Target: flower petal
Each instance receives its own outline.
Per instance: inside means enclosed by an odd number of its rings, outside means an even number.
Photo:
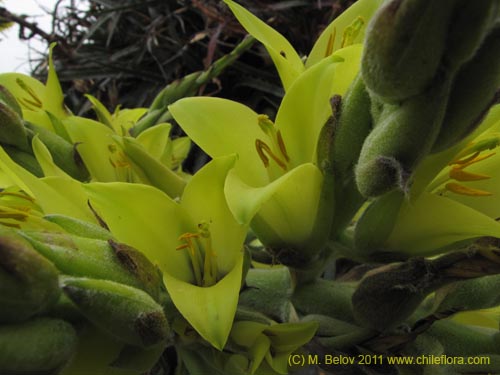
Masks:
[[[113,133],[111,129],[100,123],[92,120],[80,117],[73,116],[64,119],[64,124],[69,135],[73,143],[77,144],[78,151],[93,179],[103,182],[117,181],[115,169],[109,161],[110,157],[109,146],[115,144],[111,137]]]
[[[359,63],[361,55],[361,45],[356,45],[345,49],[316,65],[302,74],[294,83],[284,97],[276,118],[276,127],[281,131],[286,148],[290,157],[292,167],[315,160],[315,155],[317,140],[322,127],[331,113],[330,98],[335,94],[343,95],[359,70]]]
[[[12,161],[4,150],[0,147],[0,168],[17,186],[36,199],[36,203],[39,204],[45,214],[58,214],[71,216],[80,219],[88,221],[95,221],[86,207],[86,201],[83,197],[80,185],[77,181],[71,179],[59,177],[55,177],[40,179],[36,177],[26,170]]]
[[[107,224],[117,240],[129,244],[142,252],[154,263],[158,264],[161,270],[183,281],[190,282],[194,280],[191,268],[185,252],[177,251],[176,247],[180,244],[178,237],[191,229],[187,224],[186,218],[179,205],[169,198],[166,194],[155,188],[146,185],[115,182],[116,183],[94,183],[83,185],[88,193],[92,205]]]
[[[54,163],[52,156],[50,152],[43,142],[40,140],[37,134],[32,141],[32,146],[35,157],[40,165],[42,169],[45,176],[58,176],[67,178],[71,178],[60,168]]]
[[[241,251],[237,260],[233,268],[224,278],[214,285],[210,287],[201,287],[193,285],[180,280],[167,273],[163,275],[167,290],[173,302],[179,311],[184,317],[202,337],[213,345],[217,349],[222,350],[226,343],[231,329],[236,311],[237,304],[242,275],[243,255]]]
[[[414,173],[413,178],[414,182],[411,188],[411,199],[414,200],[430,185],[430,191],[436,187],[433,181],[439,174],[452,160],[470,141],[482,136],[483,134],[494,133],[500,131],[500,105],[494,105],[489,111],[486,117],[481,123],[477,129],[458,144],[438,153],[427,156],[418,166]]]
[[[223,0],[230,8],[240,23],[247,31],[250,34],[258,40],[265,46],[277,69],[284,87],[286,91],[294,81],[304,70],[304,65],[299,55],[285,37],[241,6],[231,0]]]
[[[63,93],[53,62],[53,49],[56,45],[56,43],[51,43],[49,50],[49,58],[48,62],[49,66],[48,72],[48,76],[45,88],[43,100],[43,108],[54,115],[58,118],[61,119],[68,116],[69,112],[66,108],[64,104],[64,97]]]
[[[44,105],[43,100],[45,96],[46,87],[39,81],[32,77],[19,73],[5,73],[0,75],[0,84],[6,87],[14,96],[20,105],[21,106],[24,120],[51,130],[53,129],[51,121],[44,109]],[[37,98],[33,98],[19,83],[20,82]],[[39,104],[34,105],[35,101]]]
[[[226,275],[234,266],[236,260],[240,257],[247,229],[244,225],[237,223],[227,205],[224,193],[224,183],[228,172],[234,165],[236,161],[236,155],[214,159],[194,175],[187,186],[182,197],[181,205],[193,223],[197,224],[203,222],[209,223],[212,245],[217,257],[219,272]]]
[[[249,186],[239,178],[235,170],[229,172],[225,187],[225,192],[229,207],[238,221],[245,224],[252,222],[252,227],[256,232],[261,240],[268,244],[279,244],[286,243],[301,246],[306,246],[314,225],[322,181],[322,174],[315,165],[308,163],[300,166],[287,173],[283,176],[264,187],[257,187]]]
[[[159,124],[149,128],[142,132],[137,136],[137,141],[142,144],[147,152],[153,157],[159,161],[166,149],[166,148],[169,141],[169,137],[172,126],[167,123]]]
[[[358,0],[327,26],[316,41],[310,53],[306,62],[306,68],[310,68],[324,58],[342,47],[343,34],[348,27],[360,16],[364,24],[361,30],[352,41],[354,43],[360,43],[363,41],[365,32],[370,19],[383,2],[385,0]]]
[[[423,193],[417,201],[411,203],[407,201],[403,204],[395,226],[387,242],[389,248],[411,255],[430,255],[438,253],[440,249],[457,242],[483,236],[500,237],[500,223],[473,209],[446,197],[428,193]]]
[[[244,181],[248,183],[252,182],[261,185],[268,181],[268,176],[261,160],[258,155],[255,146],[256,138],[265,139],[266,135],[258,125],[258,115],[249,108],[239,103],[224,99],[205,97],[193,97],[180,100],[170,106],[169,110],[179,124],[189,137],[213,158],[231,154],[238,153],[239,159],[235,168]]]

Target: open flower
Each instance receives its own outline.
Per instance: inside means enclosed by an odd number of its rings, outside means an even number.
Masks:
[[[212,157],[237,153],[239,158],[229,175],[224,189],[230,209],[240,223],[251,223],[252,228],[266,245],[278,248],[291,248],[302,252],[307,251],[314,227],[323,180],[323,176],[316,163],[316,148],[320,131],[331,112],[329,100],[334,94],[343,94],[356,74],[359,66],[360,46],[353,46],[340,50],[300,75],[291,86],[284,97],[274,123],[267,116],[258,114],[244,105],[226,99],[201,97],[181,99],[169,107],[170,112],[190,138]]]
[[[226,204],[223,192],[223,186],[227,173],[234,164],[235,156],[215,159],[196,174],[187,185],[180,202],[176,202],[158,189],[140,184],[114,183],[92,183],[84,186],[90,197],[91,203],[103,218],[116,238],[140,250],[163,271],[165,284],[173,303],[184,317],[200,335],[215,347],[222,350],[228,337],[236,309],[242,277],[242,268],[244,255],[243,244],[247,229],[235,221]]]
[[[0,83],[15,97],[22,111],[22,118],[31,125],[35,134],[43,131],[39,136],[27,139],[31,145],[28,150],[21,150],[26,156],[24,151],[30,151],[28,157],[34,156],[34,163],[38,163],[37,169],[42,169],[37,175],[50,176],[65,176],[69,169],[50,167],[53,157],[58,167],[74,159],[85,166],[85,174],[68,173],[82,181],[89,177],[93,181],[107,182],[116,181],[144,183],[158,188],[174,198],[180,196],[185,185],[184,175],[180,167],[190,148],[190,142],[185,136],[174,140],[170,139],[171,125],[167,123],[159,124],[143,132],[136,138],[130,137],[128,131],[146,112],[147,108],[125,109],[117,108],[112,114],[94,97],[87,95],[98,117],[97,121],[73,115],[64,105],[64,98],[59,80],[53,63],[52,52],[55,44],[51,44],[49,56],[49,74],[45,85],[34,78],[20,73],[10,73],[0,74]],[[60,154],[64,146],[70,153]],[[34,167],[29,170],[34,173]]]
[[[318,38],[305,62],[285,37],[241,6],[231,0],[224,0],[241,24],[248,32],[265,46],[278,71],[284,88],[288,90],[296,79],[307,69],[316,64],[339,49],[355,44],[359,44],[363,41],[365,29],[370,19],[383,2],[382,0],[359,0],[328,25]]]
[[[498,174],[500,159],[498,148],[500,144],[500,106],[494,106],[476,131],[459,144],[447,150],[428,156],[417,169],[409,199],[403,200],[392,232],[383,246],[384,250],[404,252],[413,255],[429,255],[441,252],[450,246],[455,246],[461,242],[484,236],[500,237],[500,224],[497,220],[500,216],[500,178]]]

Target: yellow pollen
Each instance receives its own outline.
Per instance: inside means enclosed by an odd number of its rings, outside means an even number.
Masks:
[[[211,237],[208,223],[203,222],[198,225],[198,233],[183,233],[178,240],[186,243],[176,246],[176,250],[181,250],[188,249],[196,285],[206,287],[216,284],[218,268],[216,260],[216,255],[213,249],[211,241]]]
[[[489,196],[493,195],[492,193],[484,190],[476,189],[465,186],[461,184],[450,182],[445,185],[445,189],[457,194],[462,195],[469,196],[473,196],[477,197],[482,196]]]

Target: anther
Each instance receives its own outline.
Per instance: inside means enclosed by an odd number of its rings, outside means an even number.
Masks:
[[[478,189],[471,188],[457,183],[448,183],[444,186],[447,190],[457,194],[468,196],[489,196],[494,195],[490,192]]]
[[[329,35],[329,37],[326,49],[325,56],[323,57],[327,57],[331,55],[333,51],[333,48],[336,35],[336,28],[333,28],[333,30],[332,34]]]
[[[288,156],[286,148],[280,131],[278,129],[277,134],[277,142],[280,150],[286,161],[289,162],[290,160],[289,156]]]
[[[255,142],[257,152],[263,163],[266,168],[269,166],[269,160],[268,156],[272,158],[278,165],[280,167],[285,171],[287,171],[287,167],[285,163],[274,154],[269,146],[263,141],[259,139],[258,138]]]

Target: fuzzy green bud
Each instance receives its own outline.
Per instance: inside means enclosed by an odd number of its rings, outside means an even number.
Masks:
[[[359,284],[352,297],[353,309],[356,321],[364,326],[381,331],[385,331],[395,328],[412,314],[430,292],[438,287],[442,281],[437,271],[431,262],[422,258],[412,258],[409,262],[387,265],[368,272]]]
[[[127,245],[110,240],[107,241],[76,236],[65,233],[31,232],[20,232],[32,245],[37,251],[52,261],[61,272],[68,275],[103,279],[115,281],[141,289],[150,294],[157,301],[163,284],[162,278],[158,269],[139,251]]]
[[[77,337],[74,328],[68,323],[60,319],[38,318],[23,323],[0,326],[0,374],[5,375],[20,375],[57,374],[66,363],[72,358],[77,346]]]
[[[141,290],[111,281],[83,278],[64,278],[63,283],[63,289],[65,293],[79,309],[85,317],[99,328],[126,343],[141,347],[148,347],[162,342],[170,337],[170,328],[162,307],[147,294]]]
[[[497,91],[500,86],[500,42],[500,28],[497,28],[487,37],[475,56],[458,71],[451,88],[448,105],[441,129],[432,149],[433,152],[438,152],[450,147],[459,142],[472,132],[481,122],[491,106],[497,100],[496,95]]]
[[[379,9],[371,21],[366,34],[365,47],[361,65],[362,76],[369,90],[381,97],[386,101],[393,102],[401,101],[421,93],[427,89],[434,80],[444,54],[447,40],[447,32],[455,0],[430,1],[426,0],[391,0]]]
[[[405,192],[409,189],[411,174],[423,157],[429,153],[439,132],[446,107],[450,81],[447,76],[440,76],[427,91],[400,104],[390,105],[384,112],[376,126],[366,139],[362,147],[355,173],[357,186],[361,194],[366,197],[376,197],[397,188]]]
[[[0,236],[0,322],[13,322],[22,321],[46,310],[57,301],[60,294],[60,290],[58,282],[58,271],[52,263],[36,252],[28,242],[14,232],[1,228]]]

